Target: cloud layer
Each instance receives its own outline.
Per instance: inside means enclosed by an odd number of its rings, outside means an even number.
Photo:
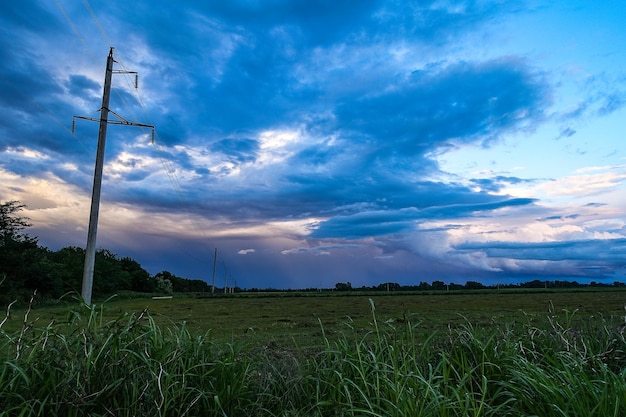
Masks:
[[[114,74],[110,108],[127,119],[157,126],[154,146],[147,129],[109,126],[99,245],[136,259],[154,273],[164,269],[189,278],[208,278],[217,246],[223,278],[244,287],[288,287],[331,286],[339,280],[368,285],[390,280],[409,284],[425,280],[504,282],[535,279],[624,280],[624,142],[619,135],[626,101],[625,57],[618,47],[623,32],[609,5],[587,20],[585,1],[574,7],[513,2],[368,1],[268,2],[230,1],[191,6],[166,2],[49,2],[32,0],[0,4],[0,200],[17,199],[27,204],[40,242],[53,248],[84,245],[98,124],[77,120],[74,137],[69,128],[74,114],[98,118],[104,64],[109,44],[115,45],[115,70],[140,72],[138,91],[133,75]],[[569,25],[580,25],[582,34],[563,49],[561,39]],[[538,23],[556,14],[564,22],[547,27]],[[586,46],[587,37],[605,42],[596,51]]]

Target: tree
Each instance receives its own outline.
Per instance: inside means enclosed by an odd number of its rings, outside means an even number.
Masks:
[[[475,281],[467,281],[465,285],[465,289],[472,290],[482,289],[486,288],[482,283]]]
[[[5,243],[7,238],[18,241],[23,240],[26,236],[22,234],[22,230],[32,225],[28,222],[29,218],[16,214],[26,207],[26,206],[18,201],[9,201],[0,204],[0,234],[2,238],[0,245]]]
[[[424,281],[421,281],[418,287],[419,290],[429,290],[431,289],[431,285],[428,283]]]
[[[178,277],[168,271],[162,271],[155,275],[155,282],[156,290],[158,291],[171,293],[172,292],[207,292],[211,289],[205,281]]]
[[[158,292],[164,292],[169,294],[173,293],[173,290],[171,278],[175,276],[168,271],[162,271],[155,275],[156,286],[155,290]]]
[[[131,277],[129,273],[123,269],[122,264],[116,254],[107,249],[97,249],[95,259],[93,292],[95,296],[103,296],[115,293],[116,291],[132,289]]]
[[[76,247],[67,247],[54,252],[39,246],[36,238],[29,237],[24,231],[30,224],[28,218],[18,214],[26,206],[18,201],[0,202],[0,305],[4,305],[16,299],[28,300],[36,289],[38,298],[57,298],[70,291],[80,292],[85,254],[84,249]],[[200,280],[191,280],[177,277],[165,270],[153,278],[139,263],[128,257],[120,258],[107,249],[99,249],[96,253],[93,295],[100,297],[109,295],[117,291],[130,290],[145,292],[162,291],[170,293],[174,291],[189,291],[200,292],[209,290],[208,284]]]
[[[352,290],[352,284],[349,282],[344,283],[340,282],[338,283],[336,283],[335,287],[337,291],[348,291]]]
[[[431,288],[434,290],[446,290],[447,288],[446,284],[442,281],[433,281],[431,285]]]
[[[81,290],[85,253],[85,249],[73,246],[69,246],[52,253],[51,258],[55,265],[53,273],[63,284],[64,292],[68,292],[73,291],[79,294]]]
[[[382,291],[396,291],[400,289],[401,288],[400,284],[393,282],[386,282],[381,284],[380,284],[376,287],[374,287],[374,289]]]
[[[21,231],[30,226],[27,218],[18,214],[25,206],[16,200],[0,204],[0,275],[2,282],[2,296],[0,302],[5,302],[10,299],[27,298],[39,285],[41,277],[46,277],[48,263],[45,256],[46,251],[38,247],[36,238],[30,238]],[[44,285],[52,283],[45,280]]]
[[[133,291],[146,292],[153,292],[156,287],[156,282],[152,279],[150,275],[146,270],[142,268],[140,264],[134,260],[128,257],[123,257],[120,261],[121,267],[123,271],[129,274],[131,281],[131,286]]]

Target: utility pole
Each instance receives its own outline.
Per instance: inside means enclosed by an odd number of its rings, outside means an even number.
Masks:
[[[102,106],[100,110],[100,119],[78,116],[73,117],[72,132],[74,132],[75,122],[75,118],[99,122],[99,128],[97,149],[96,156],[89,223],[87,244],[86,248],[81,295],[86,305],[91,305],[96,248],[96,241],[103,170],[107,128],[107,124],[117,124],[142,127],[147,127],[152,129],[152,140],[154,140],[154,126],[145,124],[129,122],[109,109],[112,73],[138,73],[127,71],[113,71],[113,65],[114,61],[113,54],[114,49],[112,46],[107,59],[102,102]],[[119,120],[109,121],[108,116],[109,112],[113,113]],[[136,79],[135,87],[137,87],[137,77]]]
[[[224,270],[224,294],[226,294],[227,293],[228,285],[227,275],[226,268],[225,264],[223,264]]]
[[[216,272],[217,254],[217,247],[215,248],[214,257],[213,267],[212,284],[212,295],[214,294],[215,290],[215,278]]]

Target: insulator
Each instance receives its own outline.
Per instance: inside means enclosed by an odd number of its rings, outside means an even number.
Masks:
[[[135,87],[137,90],[138,86],[138,74],[135,74]]]
[[[72,119],[72,124],[71,133],[74,134],[75,132],[75,119]]]
[[[156,130],[152,129],[151,134],[151,138],[152,144],[154,144],[155,138],[155,131]]]

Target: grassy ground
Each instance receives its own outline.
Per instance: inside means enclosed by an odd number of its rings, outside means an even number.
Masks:
[[[11,318],[0,322],[0,417],[61,415],[70,416],[369,416],[464,417],[469,416],[618,417],[626,415],[626,342],[623,329],[625,291],[579,292],[511,292],[369,295],[288,296],[284,294],[203,298],[187,296],[163,300],[116,298],[89,308],[81,305],[12,310]]]
[[[171,299],[134,298],[115,297],[107,301],[96,302],[105,320],[113,320],[126,313],[139,313],[147,309],[158,325],[169,326],[184,323],[190,331],[203,334],[210,330],[213,339],[229,341],[249,341],[253,343],[272,343],[283,345],[313,346],[322,343],[321,326],[325,329],[326,335],[353,333],[352,328],[367,332],[371,323],[370,298],[374,303],[378,319],[383,322],[400,322],[409,317],[413,323],[419,323],[419,331],[425,334],[469,323],[477,327],[536,320],[544,321],[548,314],[573,320],[588,320],[600,316],[618,324],[624,321],[626,290],[579,291],[529,291],[493,290],[473,293],[454,292],[402,294],[372,293],[368,294],[350,293],[286,293],[208,297],[202,294],[175,296]],[[28,319],[44,327],[52,320],[61,321],[67,319],[69,306],[35,308]],[[24,307],[13,311],[12,319],[5,324],[5,329],[16,330],[22,326]]]

